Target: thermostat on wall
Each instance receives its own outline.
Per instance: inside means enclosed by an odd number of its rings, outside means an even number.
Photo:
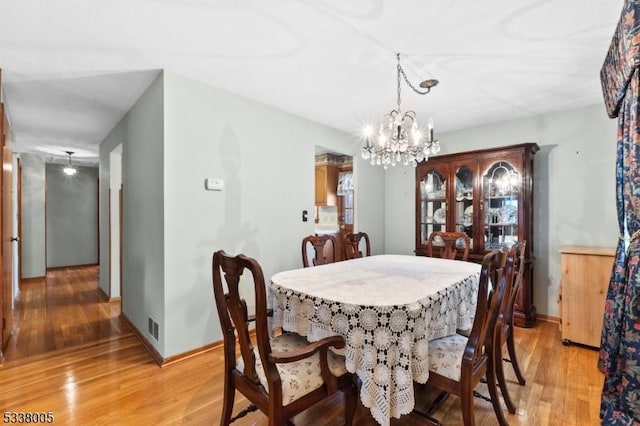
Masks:
[[[205,189],[207,190],[218,191],[222,191],[224,187],[224,182],[222,179],[206,178],[205,181]]]

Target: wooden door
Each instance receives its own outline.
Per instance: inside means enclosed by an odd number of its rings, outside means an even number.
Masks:
[[[338,222],[339,232],[337,235],[339,249],[338,253],[340,261],[346,259],[345,242],[346,236],[354,231],[354,226],[355,210],[354,206],[355,198],[355,190],[348,190],[345,192],[343,186],[343,190],[337,197]],[[352,177],[353,169],[352,162],[350,162],[346,165],[339,167],[338,184],[340,187],[341,176],[345,177],[339,173],[351,173],[350,179],[352,183],[353,175]],[[347,187],[352,186],[347,184]]]
[[[14,231],[17,233],[17,237],[15,241],[18,245],[18,271],[17,278],[18,284],[23,277],[22,268],[22,246],[19,241],[22,241],[22,167],[21,162],[19,157],[16,161],[17,168],[14,173],[17,173],[16,203],[17,205],[17,229]]]
[[[354,231],[354,200],[355,196],[353,190],[349,194],[338,196],[338,221],[339,231],[337,234],[337,241],[339,248],[337,256],[340,261],[346,259],[345,242],[346,236]]]
[[[119,266],[119,292],[122,308],[123,292],[123,248],[124,244],[123,242],[124,234],[123,229],[124,227],[123,222],[124,218],[123,197],[123,188],[122,183],[119,190],[119,260],[118,258]]]
[[[0,306],[2,310],[2,316],[0,348],[4,349],[11,335],[12,323],[13,290],[12,285],[12,265],[13,261],[12,250],[12,222],[11,218],[12,212],[11,194],[12,182],[12,159],[8,123],[5,113],[4,104],[0,102],[0,139],[2,143],[2,172],[0,175],[0,213],[1,217],[0,234],[0,256],[1,260],[0,265]],[[0,76],[0,100],[2,100],[2,94],[1,73]]]
[[[10,336],[12,325],[13,289],[12,281],[13,275],[13,248],[12,244],[14,240],[12,233],[12,156],[11,139],[5,134],[3,137],[2,156],[1,201],[2,230],[0,235],[2,247],[1,246],[2,269],[3,297],[3,325],[2,346],[5,347]],[[7,124],[5,116],[4,130],[7,134]]]

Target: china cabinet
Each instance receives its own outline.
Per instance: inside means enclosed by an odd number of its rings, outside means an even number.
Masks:
[[[533,155],[540,149],[534,142],[504,147],[437,156],[418,164],[416,171],[415,191],[416,195],[416,226],[415,230],[416,246],[415,255],[426,255],[426,244],[430,233],[434,231],[465,232],[471,239],[469,261],[481,262],[487,251],[509,246],[516,241],[527,240],[524,282],[516,301],[514,319],[518,326],[530,327],[535,323],[536,310],[533,304],[532,254],[534,245],[532,220],[533,202],[532,190],[533,180]]]

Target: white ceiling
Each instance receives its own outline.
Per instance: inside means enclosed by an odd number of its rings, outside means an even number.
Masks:
[[[440,84],[429,94],[421,97],[403,85],[402,106],[416,111],[420,120],[433,115],[436,133],[602,102],[599,73],[624,1],[576,0],[519,1],[507,0],[351,0],[92,0],[24,0],[0,2],[0,59],[6,103],[15,138],[14,151],[46,153],[48,160],[63,159],[65,150],[75,151],[74,158],[96,165],[99,144],[163,68],[356,135],[365,123],[379,118],[396,104],[396,51],[406,55],[401,62],[414,86],[426,78],[439,78]]]

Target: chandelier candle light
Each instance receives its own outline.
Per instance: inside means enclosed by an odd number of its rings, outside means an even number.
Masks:
[[[370,159],[372,165],[382,165],[386,170],[389,165],[393,166],[401,162],[405,165],[411,164],[415,167],[419,162],[428,160],[429,154],[437,154],[440,150],[439,140],[434,140],[433,129],[433,120],[429,117],[428,124],[428,130],[426,136],[417,123],[415,112],[410,110],[403,113],[401,109],[401,77],[414,92],[423,95],[429,93],[432,87],[438,85],[438,80],[432,79],[426,80],[420,83],[420,88],[427,90],[419,90],[411,84],[400,64],[400,54],[397,53],[397,108],[385,115],[376,134],[371,126],[367,126],[364,130],[365,141],[362,147],[362,159]],[[372,143],[371,138],[377,139],[377,143]]]

